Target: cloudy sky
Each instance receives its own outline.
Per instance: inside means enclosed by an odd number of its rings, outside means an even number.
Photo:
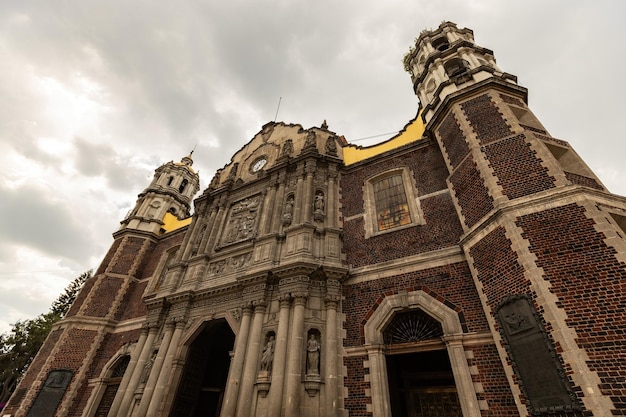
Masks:
[[[423,28],[436,28],[443,19],[474,30],[477,44],[492,49],[501,69],[518,76],[519,83],[529,89],[529,105],[553,136],[569,141],[611,191],[626,196],[623,160],[626,81],[626,49],[623,44],[626,1],[586,1],[388,0],[384,2],[271,0],[187,1],[0,1],[0,269],[0,332],[8,329],[13,322],[47,311],[51,301],[80,273],[96,267],[113,240],[111,235],[150,179],[155,167],[170,160],[178,160],[196,146],[194,167],[200,171],[203,190],[214,173],[267,122],[273,120],[282,97],[277,120],[312,127],[327,119],[330,129],[363,146],[387,139],[415,115],[418,103],[400,60]]]

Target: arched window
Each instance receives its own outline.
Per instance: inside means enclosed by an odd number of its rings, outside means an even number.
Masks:
[[[105,417],[107,416],[115,397],[122,379],[130,361],[130,355],[124,355],[118,359],[109,372],[109,376],[105,380],[106,386],[98,407],[93,417]]]
[[[174,178],[175,177],[171,176],[168,179],[167,186],[171,186],[172,182],[173,182]]]
[[[187,179],[183,179],[179,188],[179,192],[182,193],[185,189],[188,183],[188,181]]]
[[[465,74],[469,69],[469,63],[462,59],[458,58],[454,58],[444,63],[444,67],[447,74],[449,78],[453,78]]]
[[[449,44],[448,40],[444,37],[440,37],[435,39],[431,42],[431,43],[434,49],[435,49],[442,52],[448,49],[449,48]]]

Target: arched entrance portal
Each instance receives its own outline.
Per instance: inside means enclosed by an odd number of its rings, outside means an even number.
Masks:
[[[391,413],[395,417],[427,417],[431,416],[450,417],[462,417],[460,405],[452,369],[445,345],[441,339],[443,332],[441,324],[435,319],[418,308],[394,313],[393,318],[382,333],[386,348],[386,357]]]
[[[378,306],[364,326],[365,343],[368,355],[372,405],[372,413],[375,417],[440,415],[447,416],[480,417],[481,415],[463,344],[464,336],[458,313],[422,290],[386,296]],[[440,402],[448,390],[451,401],[446,414],[436,414],[435,410],[427,414],[415,414],[416,407],[414,403],[416,399],[422,404]],[[435,391],[439,399],[429,398],[429,394]]]
[[[171,415],[173,417],[215,417],[219,416],[230,364],[230,352],[233,348],[235,336],[225,319],[221,319],[206,323],[203,329],[190,345],[182,379],[179,385]]]

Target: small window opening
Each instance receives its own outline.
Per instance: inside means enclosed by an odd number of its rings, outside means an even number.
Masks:
[[[467,72],[469,68],[469,64],[467,61],[457,58],[447,61],[444,65],[445,70],[450,79],[461,75]]]
[[[171,175],[168,180],[167,184],[169,187],[172,183],[174,179],[173,175],[172,177]]]
[[[185,189],[188,183],[188,180],[184,178],[179,188],[179,192],[182,193]]]
[[[449,44],[448,40],[444,37],[440,37],[432,41],[432,44],[433,48],[437,50],[442,52],[448,49],[449,48]]]

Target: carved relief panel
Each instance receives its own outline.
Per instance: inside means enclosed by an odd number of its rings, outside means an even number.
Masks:
[[[258,230],[258,224],[262,202],[262,195],[257,195],[238,201],[231,206],[225,228],[222,233],[221,246],[224,246],[248,240],[256,237]]]

